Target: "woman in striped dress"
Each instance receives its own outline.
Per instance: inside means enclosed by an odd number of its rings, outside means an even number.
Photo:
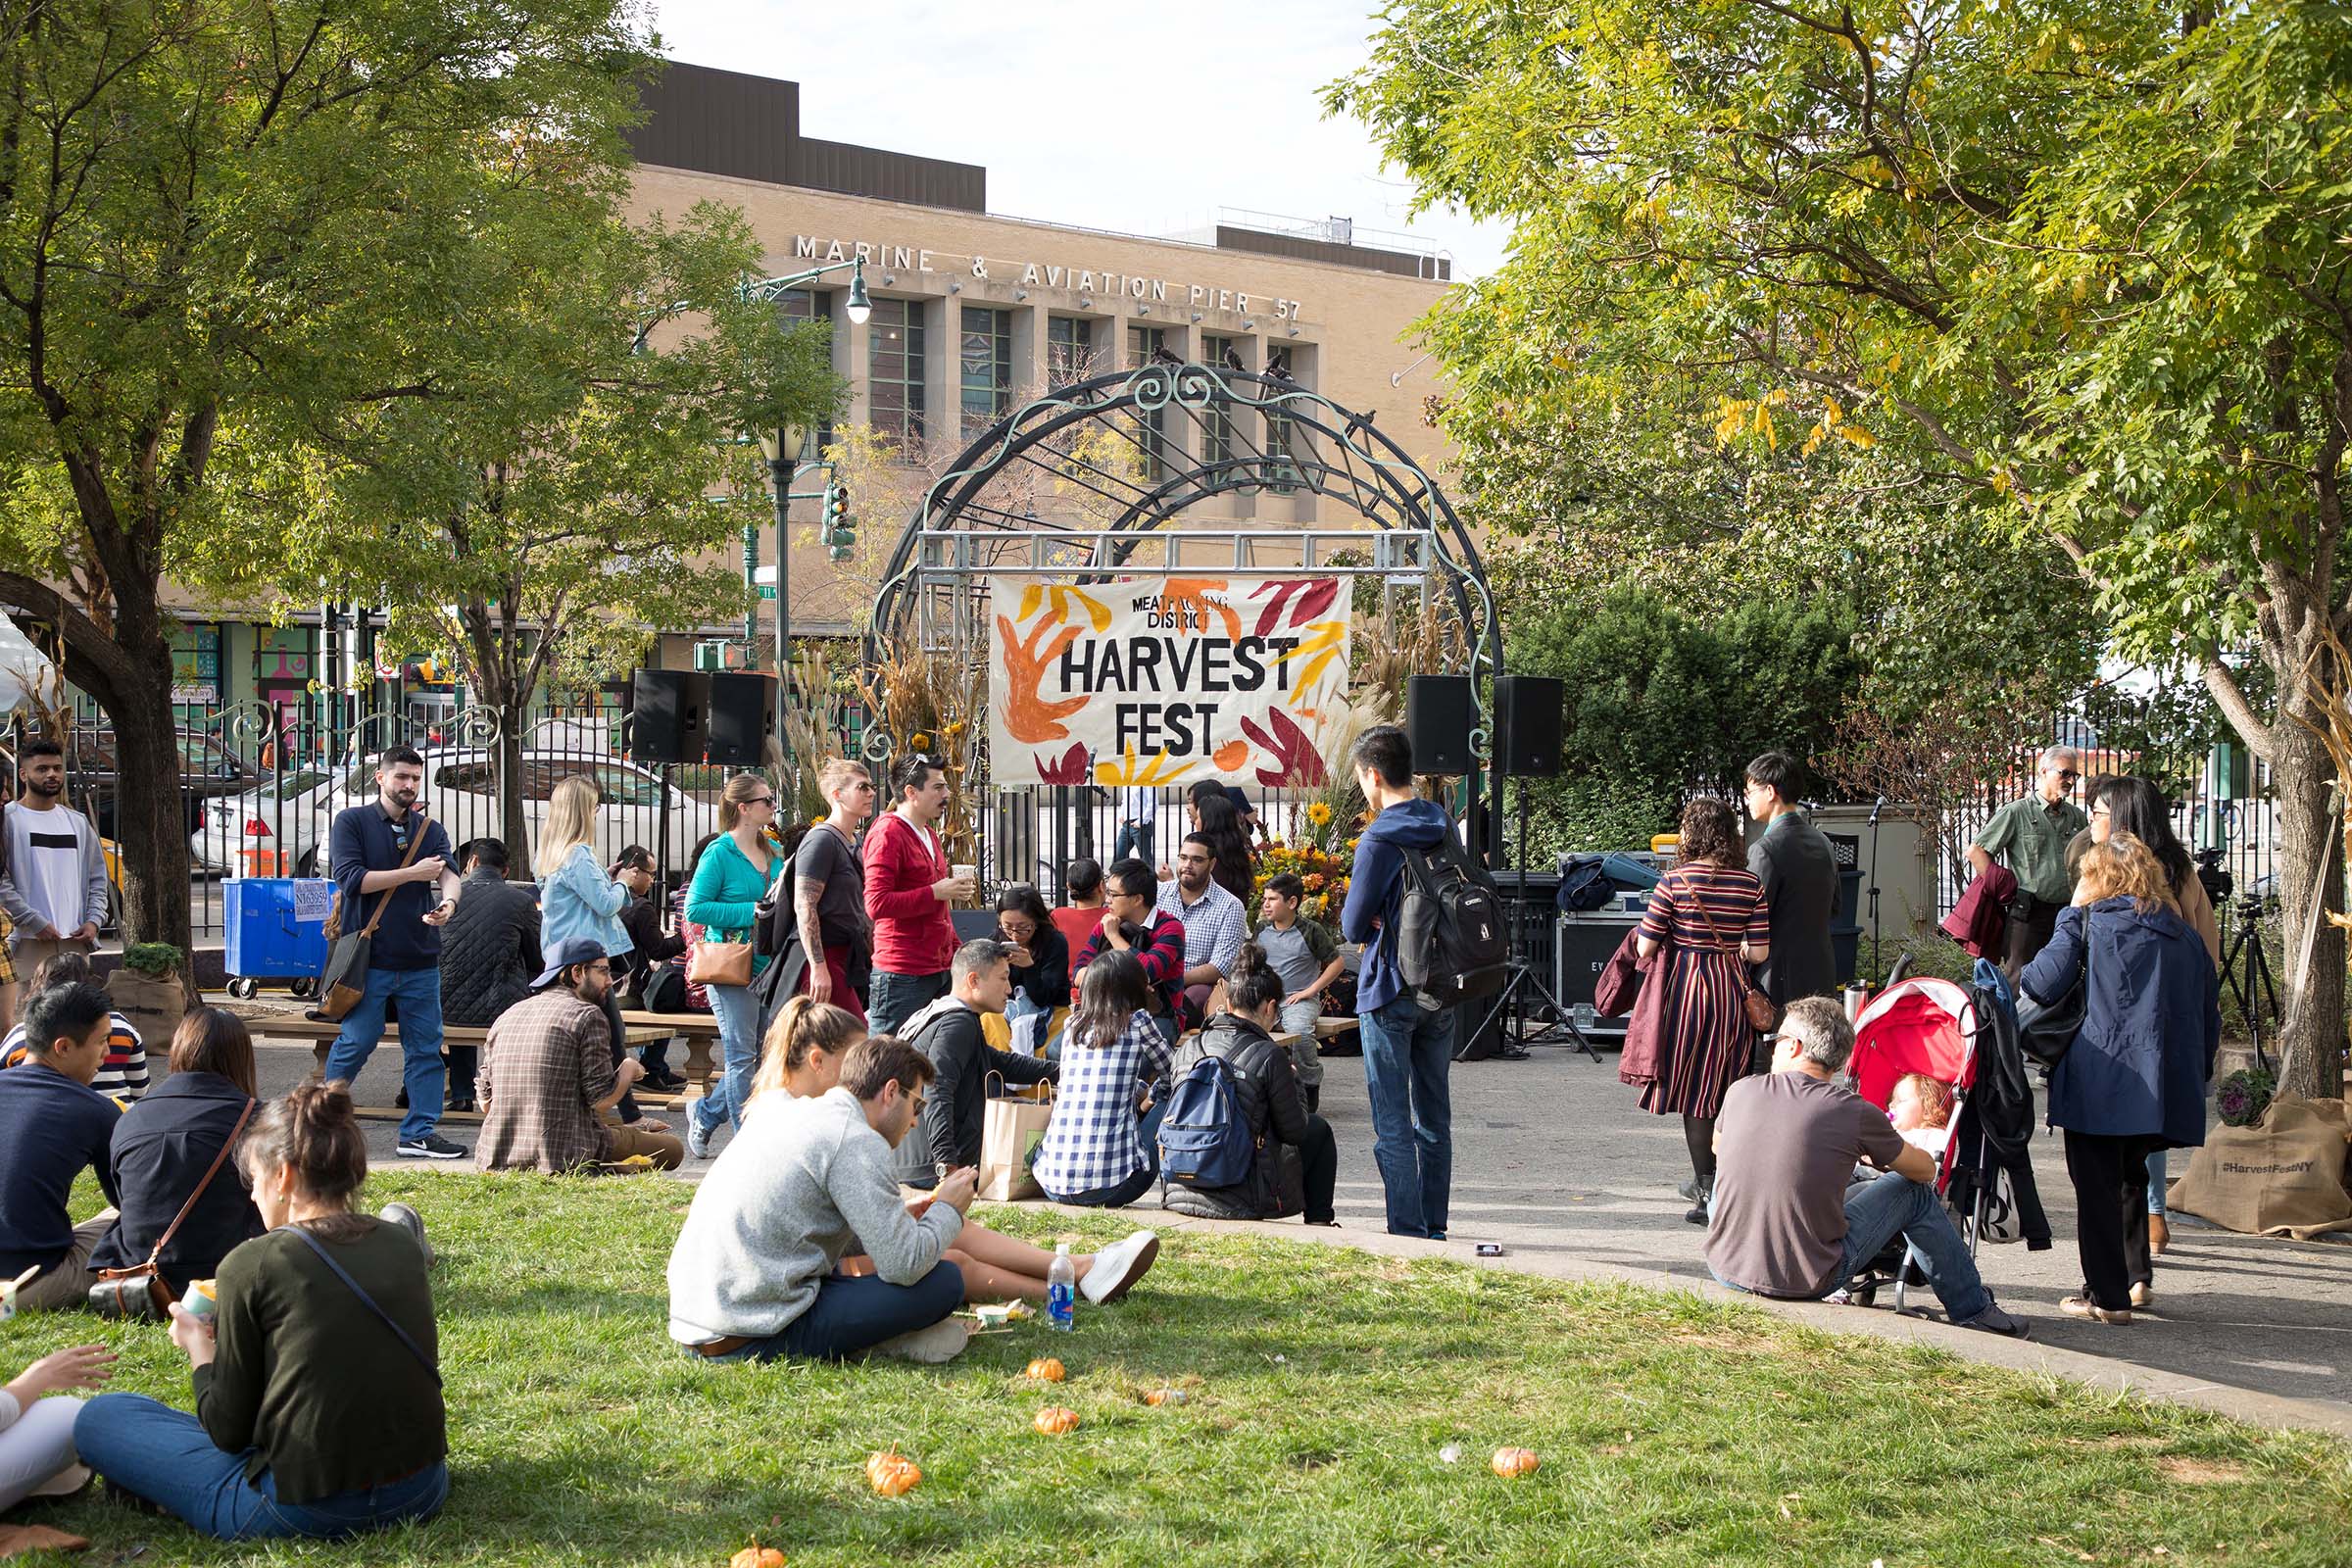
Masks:
[[[1659,881],[1639,929],[1638,952],[1646,959],[1666,941],[1673,945],[1661,1018],[1657,1078],[1643,1089],[1642,1106],[1656,1114],[1681,1114],[1694,1176],[1695,1201],[1686,1218],[1703,1226],[1715,1169],[1714,1124],[1727,1088],[1748,1069],[1754,1037],[1743,1013],[1747,967],[1768,956],[1769,909],[1761,883],[1745,866],[1740,834],[1730,807],[1714,799],[1691,801],[1682,816],[1679,863]]]

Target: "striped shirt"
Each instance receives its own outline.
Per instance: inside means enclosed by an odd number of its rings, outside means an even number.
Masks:
[[[121,1012],[110,1012],[110,1030],[106,1057],[90,1087],[97,1093],[127,1103],[143,1097],[150,1086],[149,1064],[140,1034]],[[0,1069],[18,1067],[27,1058],[25,1026],[19,1022],[0,1043]]]
[[[1654,941],[1670,940],[1684,950],[1731,952],[1740,945],[1768,946],[1770,934],[1770,910],[1760,880],[1746,869],[1717,866],[1701,862],[1675,867],[1659,879],[1639,928],[1640,935]]]
[[[1152,1161],[1141,1144],[1137,1106],[1139,1090],[1166,1073],[1173,1050],[1148,1012],[1132,1012],[1116,1041],[1102,1048],[1068,1039],[1059,1059],[1059,1081],[1052,1118],[1034,1166],[1034,1176],[1049,1195],[1075,1196],[1118,1185]]]

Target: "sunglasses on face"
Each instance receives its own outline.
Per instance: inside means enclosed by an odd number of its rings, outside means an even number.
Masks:
[[[2057,775],[2062,781],[2072,782],[2080,779],[2081,775],[2079,771],[2071,769],[2061,769]]]

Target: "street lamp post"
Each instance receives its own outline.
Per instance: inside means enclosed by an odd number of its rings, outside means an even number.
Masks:
[[[775,562],[775,657],[777,680],[773,716],[775,734],[786,759],[791,758],[786,719],[790,668],[789,503],[793,472],[808,436],[806,426],[786,425],[779,428],[759,430],[755,436],[767,462],[773,508]],[[775,300],[784,293],[831,271],[849,269],[853,274],[845,313],[852,324],[861,325],[870,318],[871,304],[864,281],[862,257],[751,284],[748,291],[752,297]]]

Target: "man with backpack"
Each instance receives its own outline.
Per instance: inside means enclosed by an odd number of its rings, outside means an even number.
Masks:
[[[1411,747],[1402,727],[1382,724],[1363,732],[1351,755],[1355,778],[1374,815],[1359,837],[1341,923],[1345,939],[1365,944],[1356,999],[1363,1057],[1389,1233],[1439,1240],[1446,1238],[1451,1159],[1448,1071],[1456,1038],[1455,1004],[1499,988],[1507,953],[1492,886],[1469,864],[1443,805],[1414,796]]]
[[[1291,1055],[1270,1034],[1280,1017],[1287,984],[1262,949],[1252,944],[1242,947],[1228,991],[1229,1008],[1179,1045],[1169,1066],[1174,1089],[1158,1133],[1163,1208],[1197,1217],[1231,1220],[1272,1219],[1302,1212],[1308,1225],[1334,1225],[1337,1145],[1328,1121],[1306,1109]]]

